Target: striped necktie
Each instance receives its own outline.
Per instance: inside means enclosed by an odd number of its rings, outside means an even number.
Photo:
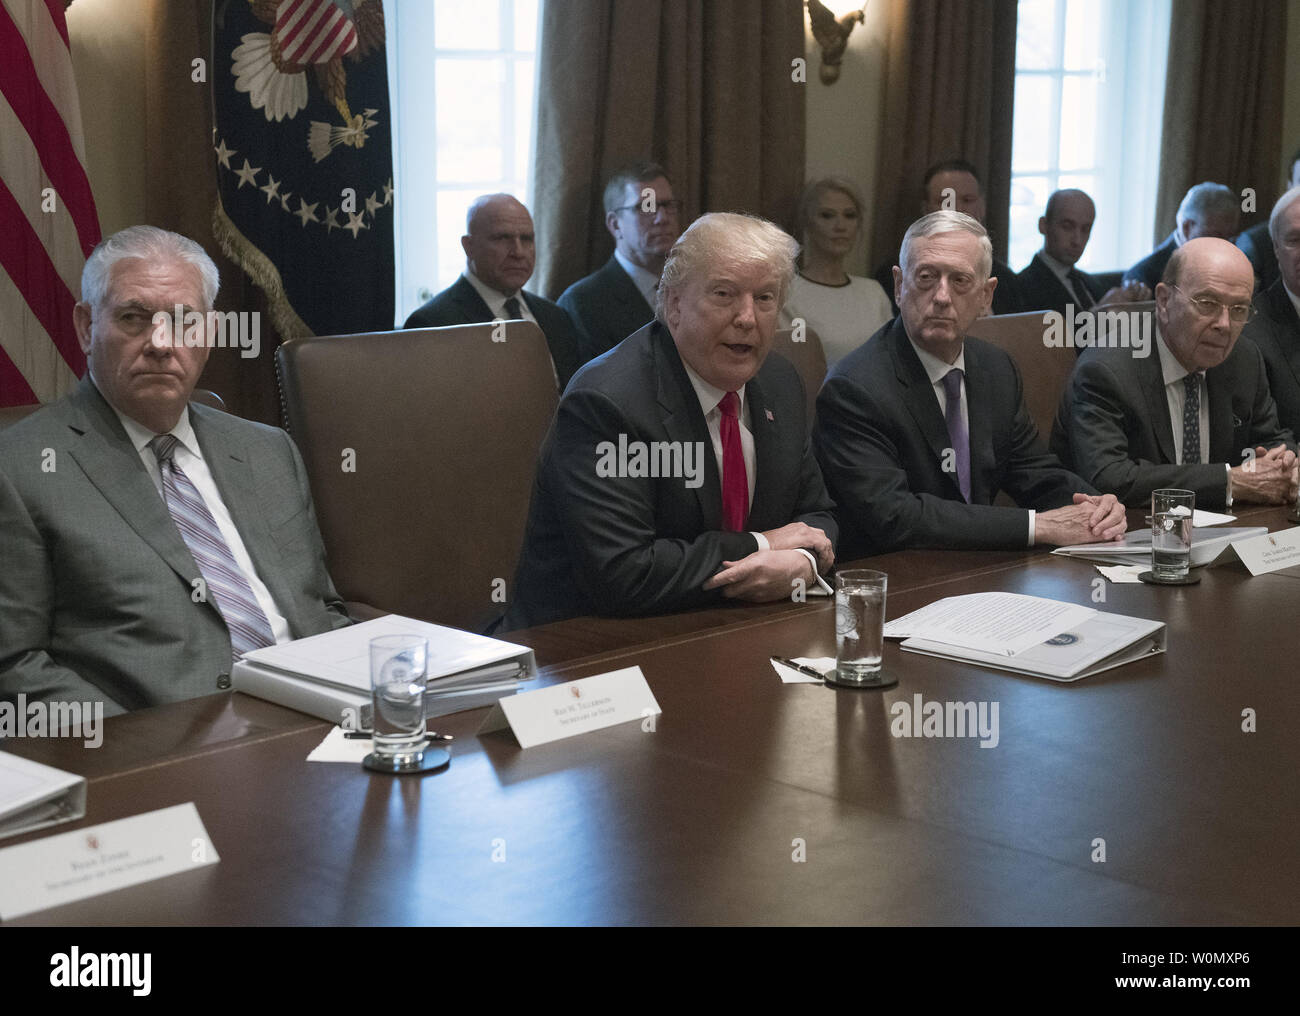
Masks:
[[[149,445],[158,461],[163,481],[163,494],[168,510],[202,575],[208,593],[230,632],[233,659],[237,660],[246,652],[276,643],[269,622],[203,498],[190,479],[173,459],[178,439],[170,434],[155,436]]]

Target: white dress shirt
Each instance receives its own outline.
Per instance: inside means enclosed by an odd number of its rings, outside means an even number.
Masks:
[[[494,319],[509,320],[513,317],[505,310],[505,302],[512,296],[518,300],[521,318],[536,323],[536,319],[532,314],[524,297],[522,289],[508,296],[489,286],[476,277],[472,272],[466,270],[462,275],[482,298],[493,315]]]
[[[969,437],[970,433],[964,357],[964,345],[953,363],[949,364],[918,346],[909,336],[909,340],[929,379],[937,399],[941,414],[946,419],[947,397],[943,379],[954,368],[962,371],[960,390],[960,415],[968,437],[968,447],[970,447]],[[1027,546],[1034,546],[1036,510],[1028,509],[1028,521]]]
[[[245,545],[205,461],[193,430],[187,409],[170,432],[178,441],[173,454],[173,461],[189,478],[204,500],[236,562],[243,573],[259,605],[266,615],[273,635],[277,643],[289,642],[292,638],[286,619],[279,611],[270,591],[258,575]],[[163,480],[157,459],[149,445],[156,435],[143,425],[113,408],[162,498],[163,494]]]
[[[629,276],[652,310],[656,308],[657,290],[660,278],[649,271],[626,258],[616,248],[614,255],[618,263]]]

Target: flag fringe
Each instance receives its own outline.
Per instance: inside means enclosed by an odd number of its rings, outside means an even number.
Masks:
[[[315,334],[297,314],[289,302],[279,271],[267,256],[240,231],[227,214],[218,194],[212,217],[212,227],[214,236],[225,255],[250,276],[256,284],[267,296],[272,323],[282,340],[312,336]]]

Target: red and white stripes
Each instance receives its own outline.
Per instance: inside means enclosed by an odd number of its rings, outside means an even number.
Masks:
[[[77,299],[84,259],[100,238],[100,229],[85,165],[81,123],[63,6],[59,0],[0,0],[0,406],[52,401],[73,388],[85,365],[72,325],[72,308]]]

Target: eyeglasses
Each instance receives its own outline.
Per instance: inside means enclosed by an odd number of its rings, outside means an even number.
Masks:
[[[1171,288],[1183,294],[1195,308],[1202,317],[1217,319],[1225,308],[1232,323],[1243,324],[1247,322],[1254,316],[1254,308],[1249,304],[1241,304],[1227,305],[1217,300],[1207,297],[1190,297],[1176,285],[1171,284]]]
[[[615,213],[627,211],[636,211],[642,218],[651,219],[661,210],[670,215],[679,213],[682,208],[682,202],[676,199],[667,199],[655,203],[649,211],[640,204],[612,209]]]

